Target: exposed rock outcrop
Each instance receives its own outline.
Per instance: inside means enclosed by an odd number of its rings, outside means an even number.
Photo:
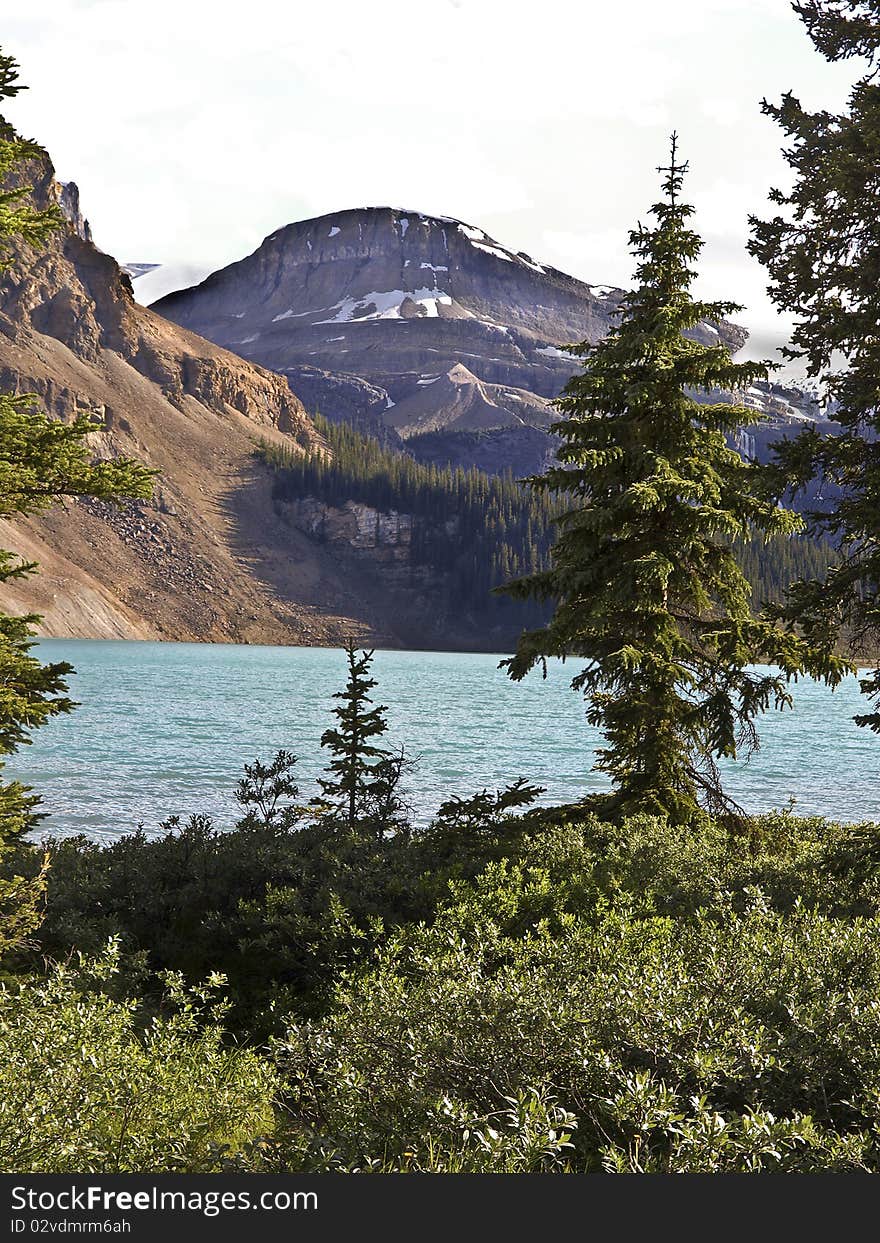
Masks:
[[[59,182],[55,181],[55,191],[58,204],[63,214],[70,224],[73,230],[81,239],[89,242],[93,240],[91,229],[81,210],[79,189],[75,182]]]
[[[452,219],[385,207],[340,212],[285,226],[268,237],[252,255],[217,272],[197,286],[165,296],[155,306],[164,316],[288,377],[308,408],[381,436],[390,427],[418,458],[528,473],[540,470],[554,448],[546,429],[555,416],[550,403],[579,364],[560,347],[575,340],[598,341],[614,323],[623,290],[587,284],[502,245],[477,228]],[[812,415],[791,391],[763,386],[750,397],[773,417],[773,425],[759,434],[760,450],[793,423]],[[744,328],[725,322],[699,325],[692,334],[708,345],[723,342],[735,353],[749,336]]]
[[[74,187],[58,185],[49,158],[34,160],[25,173],[38,206],[60,203],[67,221],[45,248],[18,247],[11,267],[0,275],[0,384],[8,390],[31,393],[55,416],[67,420],[78,411],[95,411],[104,423],[91,439],[97,455],[132,454],[160,472],[152,501],[115,507],[92,502],[74,503],[31,520],[0,524],[0,544],[41,563],[39,576],[6,584],[0,591],[0,608],[44,614],[43,634],[293,643],[337,643],[349,634],[376,643],[400,643],[386,597],[371,575],[339,564],[331,549],[280,519],[273,504],[270,472],[255,459],[254,449],[260,438],[296,447],[324,445],[288,381],[164,319],[134,302],[129,277],[93,244]]]
[[[366,573],[397,606],[397,630],[407,645],[490,650],[510,644],[513,638],[508,627],[476,631],[472,621],[451,607],[447,581],[413,556],[414,521],[412,515],[395,511],[383,512],[354,500],[335,507],[311,497],[286,501],[276,500],[277,514],[292,528],[320,542],[341,566],[347,567],[352,574]],[[458,520],[454,517],[443,524],[445,535],[457,536]]]
[[[393,404],[387,391],[356,376],[341,372],[331,372],[312,366],[305,366],[287,368],[286,373],[291,388],[295,391],[311,414],[321,414],[333,421],[345,423],[391,447],[401,447],[402,441],[396,430],[385,422],[386,412]]]

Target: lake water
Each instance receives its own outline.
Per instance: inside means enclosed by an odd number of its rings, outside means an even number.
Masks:
[[[333,649],[132,642],[45,640],[38,645],[42,660],[68,660],[77,668],[69,683],[80,708],[37,731],[34,743],[12,758],[5,771],[36,787],[50,816],[43,828],[58,835],[81,831],[105,840],[142,824],[151,831],[168,815],[207,811],[223,824],[233,823],[237,809],[231,795],[245,760],[268,759],[282,746],[298,755],[302,796],[311,797],[323,758],[318,739],[331,722],[332,694],[345,683],[345,653]],[[403,743],[420,764],[409,785],[417,818],[423,822],[447,796],[503,786],[521,776],[546,787],[545,804],[572,799],[607,786],[591,769],[593,749],[600,739],[585,723],[583,700],[568,687],[577,664],[551,666],[547,682],[537,673],[515,685],[497,668],[499,657],[480,654],[379,651],[374,658],[375,698],[388,706],[389,743]],[[767,714],[761,725],[762,748],[749,762],[728,767],[727,788],[749,811],[781,807],[794,795],[799,812],[825,814],[843,820],[880,819],[876,774],[880,740],[850,720],[866,704],[853,677],[833,693],[810,681],[796,685],[794,711]]]

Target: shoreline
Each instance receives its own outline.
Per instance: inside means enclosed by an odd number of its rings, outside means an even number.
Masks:
[[[291,649],[342,651],[344,644],[325,642],[295,643],[261,643],[244,640],[225,640],[176,639],[164,637],[142,638],[125,638],[116,636],[46,635],[35,633],[34,644],[50,642],[69,643],[161,644],[171,646],[180,646],[286,650]],[[506,657],[512,654],[513,646],[505,651],[495,647],[465,647],[461,646],[427,647],[362,643],[356,639],[357,648],[381,652],[434,654],[443,655],[480,655]],[[880,655],[853,655],[841,653],[858,665],[853,675],[859,677],[880,667]],[[568,658],[550,657],[549,660],[586,660],[586,657],[570,656]]]

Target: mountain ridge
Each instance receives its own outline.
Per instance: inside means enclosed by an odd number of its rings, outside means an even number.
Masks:
[[[286,380],[166,320],[133,300],[131,282],[114,259],[94,246],[74,186],[58,184],[48,154],[30,162],[9,185],[28,185],[37,207],[59,204],[67,220],[44,248],[14,245],[11,266],[0,275],[0,383],[9,391],[30,393],[52,415],[67,420],[77,412],[95,411],[103,423],[89,439],[96,456],[131,455],[160,471],[154,499],[115,506],[79,500],[35,518],[0,524],[2,544],[41,564],[39,575],[7,583],[0,592],[0,609],[43,614],[42,634],[106,638],[157,638],[280,643],[339,643],[349,636],[398,645],[390,608],[366,573],[359,576],[340,566],[328,551],[281,521],[273,510],[271,473],[254,456],[257,442],[319,447],[322,440]]]
[[[417,455],[427,450],[420,437],[430,434],[450,459],[496,471],[524,467],[527,473],[540,471],[553,454],[553,440],[546,432],[556,416],[551,404],[578,365],[562,347],[574,341],[598,341],[614,325],[625,290],[587,283],[500,243],[480,228],[452,218],[388,207],[351,208],[288,224],[270,233],[251,254],[221,269],[194,286],[168,294],[152,305],[160,314],[288,377],[294,390],[302,379],[311,410],[379,435],[393,431]],[[749,336],[739,324],[698,324],[692,335],[705,344],[724,343],[735,353]],[[493,452],[473,443],[474,434],[496,433]]]

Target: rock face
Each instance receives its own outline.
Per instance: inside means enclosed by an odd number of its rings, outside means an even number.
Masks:
[[[505,651],[515,641],[517,632],[504,624],[493,627],[475,621],[452,606],[448,577],[437,573],[413,556],[414,521],[412,515],[391,510],[384,512],[352,500],[338,506],[329,505],[311,496],[288,501],[276,499],[276,513],[292,529],[317,541],[352,575],[367,575],[397,607],[395,629],[404,645],[442,649]],[[445,527],[446,535],[458,534],[458,521],[453,517]]]
[[[386,391],[354,375],[330,372],[313,366],[287,368],[287,376],[290,386],[312,414],[322,413],[338,422],[343,422],[391,447],[400,448],[403,442],[397,431],[385,422],[385,415],[392,403]]]
[[[73,186],[59,187],[47,156],[26,170],[38,206],[60,202],[68,222],[45,248],[18,247],[11,267],[0,275],[0,387],[32,394],[54,416],[67,420],[78,411],[95,411],[104,422],[91,439],[97,455],[134,455],[160,472],[153,500],[113,507],[89,500],[24,521],[0,523],[0,544],[40,563],[40,575],[3,585],[0,609],[43,613],[43,634],[286,643],[340,643],[346,636],[391,646],[403,642],[395,623],[402,610],[367,567],[341,563],[332,546],[283,520],[272,501],[272,475],[253,456],[259,438],[297,448],[324,444],[286,380],[156,315],[133,301],[130,280],[114,259],[95,248]]]
[[[70,224],[73,230],[82,240],[90,242],[93,240],[89,223],[85,218],[81,210],[80,203],[79,189],[75,182],[55,182],[54,186],[50,188],[63,214]]]
[[[344,211],[286,226],[269,236],[253,255],[216,273],[197,286],[168,295],[153,306],[163,316],[288,377],[310,410],[364,426],[380,417],[420,456],[420,436],[441,433],[458,460],[467,461],[474,433],[507,430],[495,443],[499,451],[516,440],[510,429],[546,429],[554,414],[549,405],[577,365],[559,347],[567,342],[600,339],[613,323],[623,291],[586,284],[499,244],[481,230],[453,219],[385,208]],[[709,343],[721,337],[735,350],[748,335],[734,324],[701,325],[694,334]],[[549,437],[525,437],[530,464],[538,469],[549,447]],[[333,375],[340,372],[368,383],[369,392],[342,391]],[[307,398],[301,380],[306,367],[321,371],[311,377]],[[497,470],[512,463],[499,457],[487,464]]]
[[[406,442],[407,450],[423,460],[528,474],[541,471],[555,449],[547,428],[556,416],[551,403],[578,364],[560,347],[572,341],[600,339],[614,323],[623,290],[585,284],[526,255],[509,250],[477,228],[452,219],[387,208],[344,211],[286,226],[272,234],[252,255],[216,273],[197,286],[168,295],[153,305],[164,316],[288,377],[309,411],[348,423],[391,444]],[[742,438],[742,450],[766,457],[769,442],[794,432],[806,420],[832,430],[807,392],[774,384],[758,384],[744,398],[769,416],[769,423]],[[724,322],[700,325],[692,335],[709,345],[722,340],[735,353],[749,337],[744,328]],[[730,395],[712,394],[706,400],[725,400]]]

